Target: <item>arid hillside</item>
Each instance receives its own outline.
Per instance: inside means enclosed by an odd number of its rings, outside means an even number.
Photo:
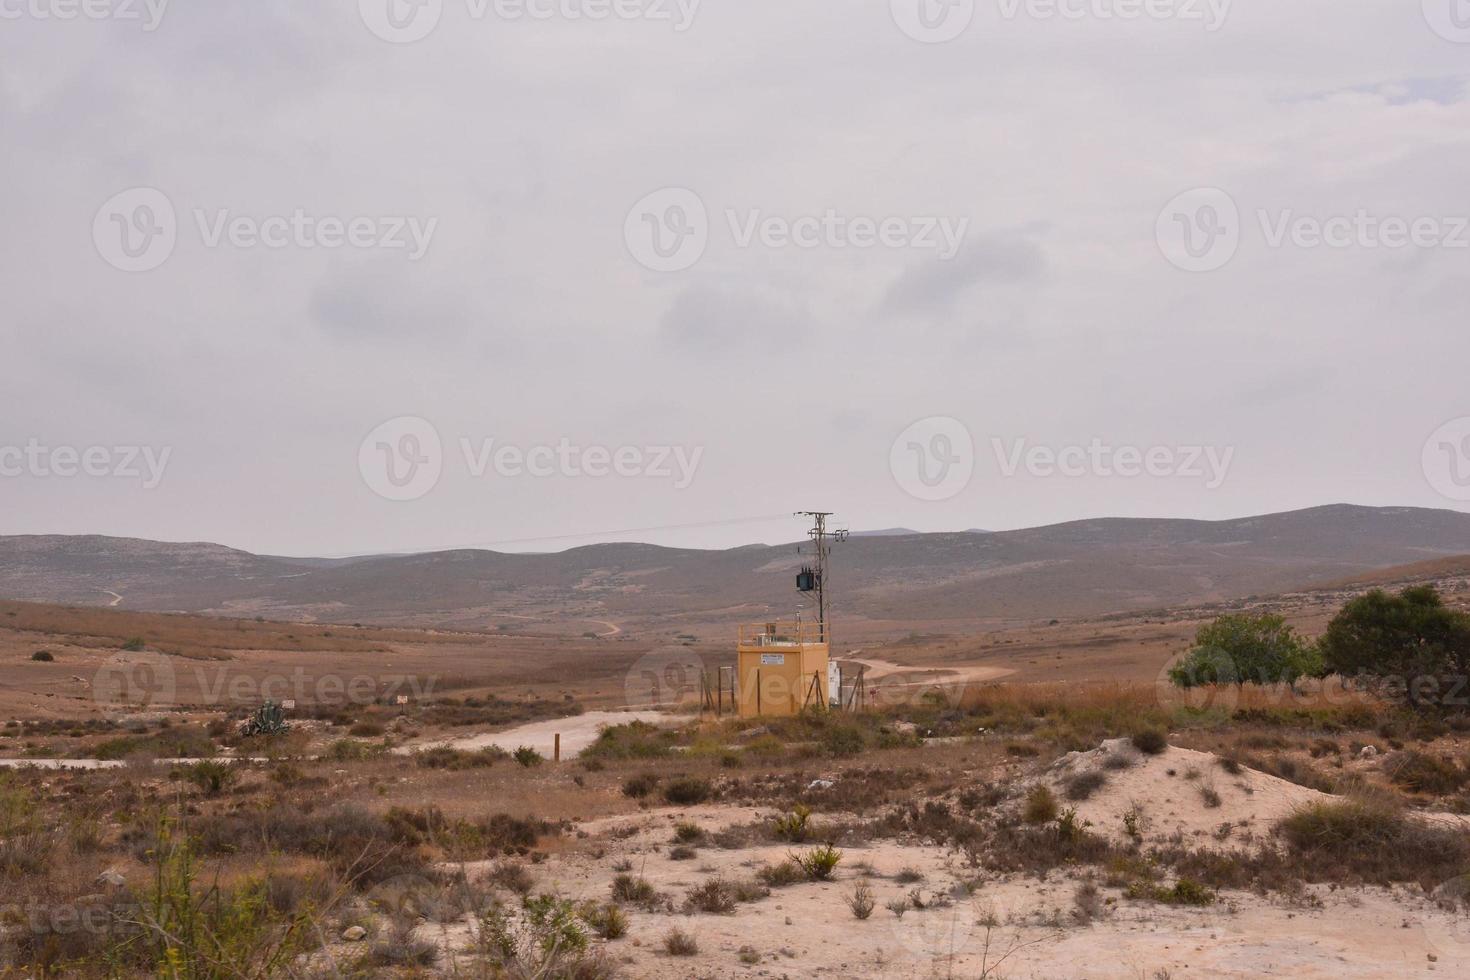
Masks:
[[[213,544],[175,544],[101,537],[28,536],[0,538],[0,598],[307,621],[469,628],[528,634],[611,636],[623,631],[659,634],[793,613],[800,599],[792,578],[805,559],[795,544],[702,551],[623,543],[591,546],[545,555],[468,551],[331,560],[259,556]],[[1227,521],[1103,519],[997,533],[886,534],[856,536],[839,547],[832,573],[837,615],[859,633],[894,635],[920,629],[1020,623],[1225,601],[1348,580],[1391,567],[1470,553],[1470,515],[1441,510],[1337,506]]]

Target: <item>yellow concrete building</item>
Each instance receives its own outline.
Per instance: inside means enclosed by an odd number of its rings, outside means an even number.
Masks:
[[[794,715],[807,708],[826,710],[829,703],[829,645],[818,623],[769,622],[740,628],[736,677],[738,714],[742,717],[764,715],[783,716]]]

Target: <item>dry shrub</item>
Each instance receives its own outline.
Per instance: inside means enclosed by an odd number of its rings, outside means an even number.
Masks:
[[[701,912],[711,914],[733,914],[737,904],[734,890],[730,884],[720,878],[712,878],[688,892],[683,908],[686,913]]]
[[[663,942],[664,949],[671,956],[688,957],[697,955],[699,950],[697,941],[693,935],[679,928],[673,928],[665,936]]]
[[[1366,797],[1319,803],[1304,807],[1279,823],[1277,831],[1296,858],[1295,867],[1306,881],[1381,884],[1412,881],[1429,886],[1470,868],[1470,835],[1456,828],[1436,825],[1406,815],[1386,800]]]
[[[1106,784],[1107,778],[1103,772],[1097,771],[1088,771],[1070,777],[1065,784],[1065,791],[1068,799],[1072,801],[1083,801],[1089,799],[1095,792]]]
[[[1412,792],[1441,796],[1456,793],[1470,778],[1470,774],[1452,761],[1412,750],[1392,753],[1384,762],[1384,770],[1394,783]]]
[[[1029,824],[1044,824],[1055,820],[1059,811],[1059,806],[1056,796],[1048,786],[1038,784],[1028,792],[1022,812],[1022,818]]]

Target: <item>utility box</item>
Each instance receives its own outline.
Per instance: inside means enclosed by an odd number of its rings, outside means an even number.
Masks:
[[[808,708],[825,711],[829,705],[829,645],[819,625],[799,622],[769,622],[739,629],[736,700],[740,717],[795,715]]]

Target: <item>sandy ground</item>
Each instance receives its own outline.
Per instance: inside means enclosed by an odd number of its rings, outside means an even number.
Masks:
[[[1179,834],[1189,846],[1233,849],[1270,833],[1274,825],[1300,807],[1338,798],[1244,766],[1237,775],[1225,771],[1214,754],[1172,746],[1160,755],[1150,756],[1137,752],[1126,738],[1106,741],[1097,749],[1071,753],[1058,760],[1045,777],[1065,806],[1074,806],[1091,830],[1121,843],[1127,840],[1123,816],[1131,810],[1141,814],[1140,827],[1146,845],[1160,844]],[[1107,782],[1084,801],[1070,801],[1066,792],[1069,779],[1086,772],[1102,772]],[[1470,828],[1470,818],[1444,813],[1424,813],[1419,818]],[[1109,756],[1129,759],[1130,768],[1115,770],[1106,767]],[[1219,804],[1207,802],[1207,790],[1219,796]]]
[[[965,896],[954,887],[972,874],[941,848],[884,842],[846,849],[834,882],[794,884],[728,915],[631,913],[630,935],[605,947],[627,976],[685,980],[690,977],[845,977],[888,978],[975,977],[1008,953],[998,976],[1013,978],[1088,978],[1223,977],[1362,978],[1470,975],[1470,928],[1418,894],[1401,891],[1313,889],[1323,907],[1289,906],[1245,893],[1227,893],[1214,908],[1190,909],[1127,901],[1115,892],[1103,918],[1080,926],[1071,917],[1077,881],[1055,874],[1043,880],[1007,877],[987,878],[973,895]],[[577,898],[607,899],[615,862],[625,860],[678,905],[689,890],[714,875],[746,880],[760,864],[782,861],[790,848],[767,845],[728,851],[704,845],[693,860],[673,861],[667,856],[675,820],[691,820],[710,830],[771,816],[770,812],[730,807],[702,807],[587,822],[580,827],[604,853],[599,860],[580,852],[554,856],[534,869],[538,888]],[[956,894],[947,907],[907,911],[900,919],[884,906],[917,888],[926,897]],[[662,937],[675,925],[696,936],[700,952],[694,957],[671,957],[661,947]],[[449,950],[462,949],[471,936],[468,925],[422,926],[421,938],[436,937]],[[878,903],[870,919],[858,921],[845,902],[859,881],[870,883]],[[741,964],[738,953],[746,946],[760,955],[759,964]],[[924,879],[916,884],[893,880],[900,871],[918,871]]]
[[[604,727],[640,721],[656,724],[674,724],[686,719],[652,711],[637,712],[595,711],[575,716],[536,722],[501,731],[451,739],[426,740],[393,749],[396,753],[407,754],[429,748],[443,746],[468,751],[494,746],[510,751],[522,746],[529,746],[549,759],[552,755],[556,735],[560,733],[562,758],[571,758],[592,744]]]

